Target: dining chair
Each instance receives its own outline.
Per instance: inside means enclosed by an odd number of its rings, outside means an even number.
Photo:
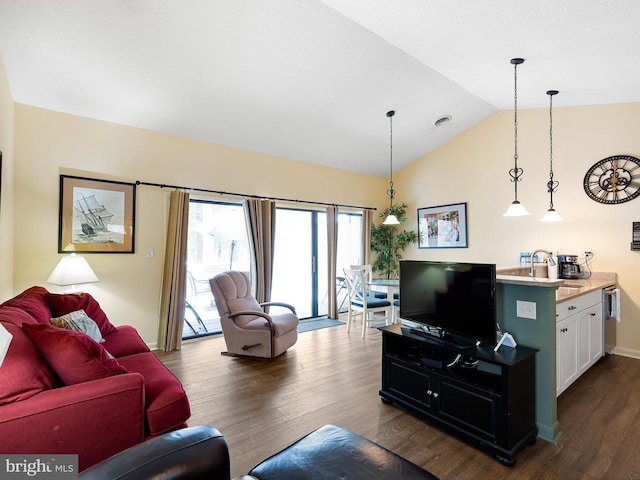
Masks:
[[[399,298],[393,301],[392,319],[391,323],[394,324],[399,323],[400,315],[400,303]]]
[[[342,312],[346,299],[347,301],[348,295],[347,286],[345,278],[341,276],[336,276],[336,284],[337,288],[336,295],[336,300],[340,302],[338,309],[339,312]],[[339,299],[342,293],[344,289],[345,292],[341,300]]]
[[[385,313],[385,324],[389,324],[391,303],[385,299],[377,298],[373,296],[367,295],[367,284],[365,278],[365,272],[361,269],[344,269],[345,278],[347,285],[348,293],[350,301],[349,304],[347,324],[347,332],[350,332],[354,314],[358,313],[362,314],[362,338],[365,338],[367,326],[367,324],[373,322],[375,313]]]
[[[364,264],[362,265],[350,265],[350,270],[362,270],[364,274],[364,280],[367,285],[373,277],[372,270],[372,264]],[[387,299],[387,293],[382,291],[376,291],[368,288],[367,293],[371,296],[381,299]]]

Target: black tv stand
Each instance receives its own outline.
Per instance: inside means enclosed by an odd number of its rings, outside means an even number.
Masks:
[[[498,461],[509,466],[515,465],[515,454],[525,447],[535,442],[537,431],[535,419],[535,355],[538,350],[519,345],[515,348],[501,347],[496,353],[492,345],[481,344],[466,348],[428,336],[425,332],[418,334],[407,328],[394,325],[382,328],[382,387],[378,394],[385,403],[393,403],[423,417],[493,453]]]
[[[408,329],[409,333],[419,336],[431,341],[444,343],[453,345],[459,348],[472,348],[476,346],[477,342],[467,337],[443,332],[439,329],[430,329],[426,331],[420,328],[412,327],[403,327],[403,330]]]

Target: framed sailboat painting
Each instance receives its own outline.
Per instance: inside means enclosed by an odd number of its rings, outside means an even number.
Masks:
[[[76,252],[91,253],[134,253],[135,223],[135,203],[136,185],[132,183],[93,179],[74,176],[60,175],[60,197],[58,253]]]

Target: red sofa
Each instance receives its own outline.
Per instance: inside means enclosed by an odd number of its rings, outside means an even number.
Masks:
[[[0,451],[4,454],[19,453],[47,454],[79,454],[79,470],[83,470],[114,454],[154,436],[186,426],[190,413],[189,402],[180,382],[149,349],[132,326],[113,326],[96,300],[89,294],[54,294],[36,285],[0,305],[0,323],[14,336],[0,371]],[[51,325],[50,319],[81,310],[97,325],[102,340],[93,340],[94,335]]]

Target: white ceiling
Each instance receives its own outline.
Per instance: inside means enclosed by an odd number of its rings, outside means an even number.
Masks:
[[[385,113],[393,108],[393,169],[401,168],[497,111],[513,108],[513,56],[527,59],[518,69],[518,108],[548,107],[547,89],[559,89],[553,106],[640,102],[640,2],[634,0],[137,0],[0,0],[0,49],[15,102],[380,176],[389,174],[389,121]],[[453,121],[436,129],[435,119],[450,114]]]

